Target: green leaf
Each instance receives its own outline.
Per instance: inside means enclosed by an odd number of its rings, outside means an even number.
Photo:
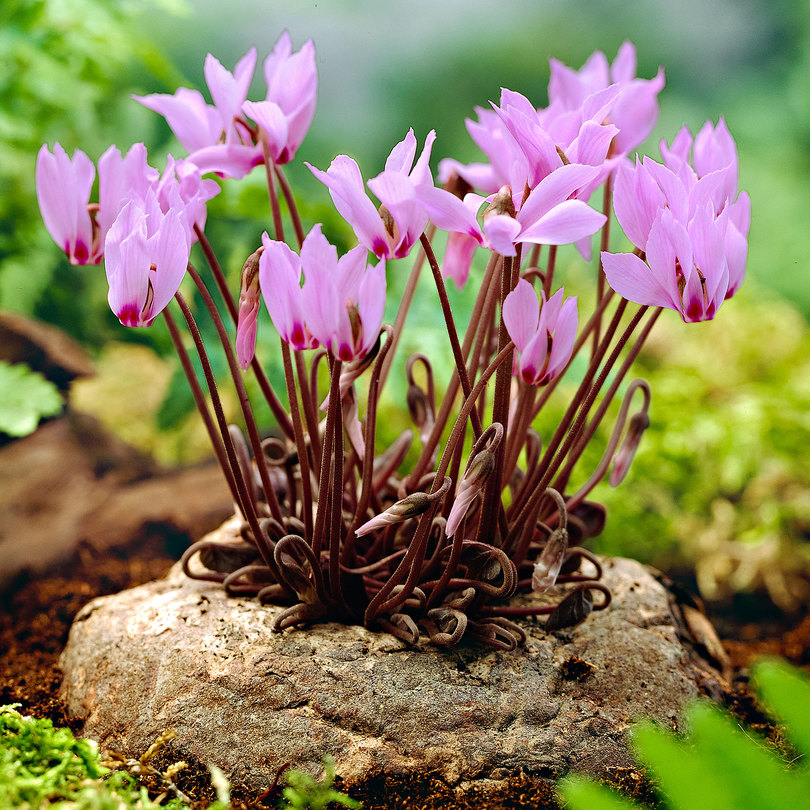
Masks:
[[[41,418],[58,414],[62,410],[63,402],[58,388],[42,375],[23,364],[13,365],[0,361],[0,431],[12,436],[19,437],[24,436],[34,431]]]
[[[753,667],[753,682],[763,701],[767,705],[769,712],[783,725],[787,736],[806,760],[810,760],[810,682],[801,671],[781,661],[765,658]]]
[[[572,776],[559,781],[558,789],[566,803],[573,810],[637,810],[638,805],[623,798],[607,787],[584,777]]]

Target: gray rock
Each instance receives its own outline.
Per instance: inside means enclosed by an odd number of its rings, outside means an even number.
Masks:
[[[411,775],[430,774],[460,792],[492,784],[518,772],[549,780],[571,770],[600,775],[631,764],[623,732],[639,717],[653,717],[676,728],[684,703],[722,685],[722,677],[682,641],[681,622],[671,597],[647,567],[627,559],[605,560],[605,581],[615,596],[612,605],[575,628],[546,635],[541,622],[527,621],[528,642],[511,653],[471,645],[410,648],[391,635],[329,623],[274,634],[270,629],[280,609],[245,598],[228,598],[217,585],[189,580],[175,567],[166,579],[91,602],[78,614],[61,660],[64,677],[62,696],[72,717],[84,720],[83,733],[108,748],[137,757],[163,732],[174,727],[179,755],[218,765],[235,781],[264,791],[282,763],[317,774],[324,754],[331,753],[346,784],[362,783],[367,774]]]

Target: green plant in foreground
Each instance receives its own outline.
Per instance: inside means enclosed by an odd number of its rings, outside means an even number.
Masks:
[[[707,703],[696,703],[687,714],[688,735],[684,741],[648,722],[640,724],[633,733],[632,744],[640,761],[650,770],[665,800],[664,806],[673,810],[777,810],[810,808],[810,767],[806,759],[810,753],[810,684],[804,674],[781,661],[763,660],[754,668],[753,681],[763,703],[784,728],[785,735],[796,750],[796,756],[786,763],[764,742],[743,729],[730,715]],[[572,810],[632,810],[636,805],[620,797],[607,788],[583,777],[575,776],[561,781],[559,790]]]
[[[347,808],[361,808],[361,803],[333,789],[333,785],[336,773],[334,760],[328,754],[324,759],[323,763],[325,775],[322,781],[317,781],[304,772],[293,770],[286,773],[287,786],[283,791],[282,810],[321,810],[333,802]]]
[[[0,707],[0,807],[36,810],[47,807],[53,810],[176,810],[187,806],[177,799],[158,804],[150,799],[145,788],[138,785],[132,776],[122,771],[112,773],[102,766],[95,742],[75,738],[70,729],[53,727],[52,721],[22,716],[13,705]]]

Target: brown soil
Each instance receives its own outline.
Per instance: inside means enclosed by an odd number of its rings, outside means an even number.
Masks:
[[[51,720],[57,725],[71,725],[57,694],[62,678],[57,665],[72,619],[80,607],[95,596],[111,593],[163,576],[182,550],[185,539],[151,530],[122,548],[100,550],[84,543],[70,560],[40,574],[21,573],[0,594],[0,704],[20,703],[22,712]],[[746,669],[752,659],[763,654],[782,656],[804,667],[810,666],[810,615],[802,618],[776,617],[757,622],[738,618],[732,605],[719,610],[715,619],[736,672],[733,694],[728,697],[728,706],[749,725],[771,734],[775,731],[758,708],[747,684]],[[447,788],[427,777],[417,783],[411,779],[398,781],[372,775],[363,785],[349,786],[349,792],[364,801],[366,808],[457,807]],[[474,794],[469,796],[470,807],[509,808],[558,807],[549,784],[515,773],[501,796],[491,795],[483,806]],[[177,785],[196,801],[196,807],[205,807],[214,797],[205,763],[192,762],[176,779]],[[654,802],[654,795],[641,772],[621,768],[611,780],[641,801]],[[233,791],[234,807],[254,810],[278,806],[279,789],[259,798],[235,785]],[[171,743],[155,762],[158,767],[172,763]]]

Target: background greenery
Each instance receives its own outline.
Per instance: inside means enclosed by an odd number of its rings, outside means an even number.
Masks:
[[[798,607],[809,596],[810,470],[806,452],[810,415],[810,288],[804,275],[810,262],[807,196],[810,168],[810,7],[790,0],[685,0],[677,4],[599,0],[587,3],[517,0],[506,3],[323,1],[306,5],[292,1],[222,3],[141,0],[112,4],[99,0],[7,0],[0,12],[0,305],[56,323],[83,342],[99,361],[100,376],[76,388],[75,405],[98,413],[126,437],[168,462],[188,461],[206,452],[204,440],[185,415],[191,405],[170,355],[162,323],[148,330],[123,330],[108,309],[102,268],[70,268],[41,225],[34,194],[34,159],[42,141],[85,150],[95,161],[111,141],[126,149],[133,141],[145,140],[156,166],[169,149],[180,153],[162,119],[129,100],[129,93],[172,92],[180,84],[204,88],[201,65],[208,50],[230,67],[254,43],[262,59],[285,27],[298,47],[308,37],[315,38],[320,76],[319,108],[311,131],[289,173],[309,223],[323,220],[328,236],[347,245],[352,239],[302,161],[324,168],[338,152],[352,154],[368,177],[379,171],[391,146],[413,125],[420,144],[430,127],[438,130],[433,166],[443,156],[478,159],[462,121],[508,86],[544,105],[550,55],[578,68],[595,48],[612,58],[624,38],[636,42],[640,76],[651,77],[662,63],[668,83],[661,97],[662,118],[645,151],[657,155],[657,141],[723,114],[739,144],[742,185],[753,199],[748,282],[711,324],[686,326],[666,312],[639,367],[653,384],[652,423],[630,475],[615,493],[603,485],[595,495],[607,502],[612,515],[598,547],[668,566],[697,564],[698,578],[706,594],[717,597],[730,589],[763,588],[784,608]],[[241,184],[229,184],[213,203],[209,235],[235,285],[243,258],[255,248],[268,223],[266,198],[258,173]],[[446,354],[426,289],[421,292],[406,345],[441,359]],[[276,337],[266,316],[260,330],[260,350],[272,359]],[[408,268],[392,263],[387,277],[395,300]],[[471,290],[452,291],[458,313],[468,305]],[[575,293],[582,279],[572,270],[564,278]],[[405,424],[391,411],[389,438]],[[394,394],[404,391],[401,375],[391,381]],[[262,93],[259,76],[252,97]]]

